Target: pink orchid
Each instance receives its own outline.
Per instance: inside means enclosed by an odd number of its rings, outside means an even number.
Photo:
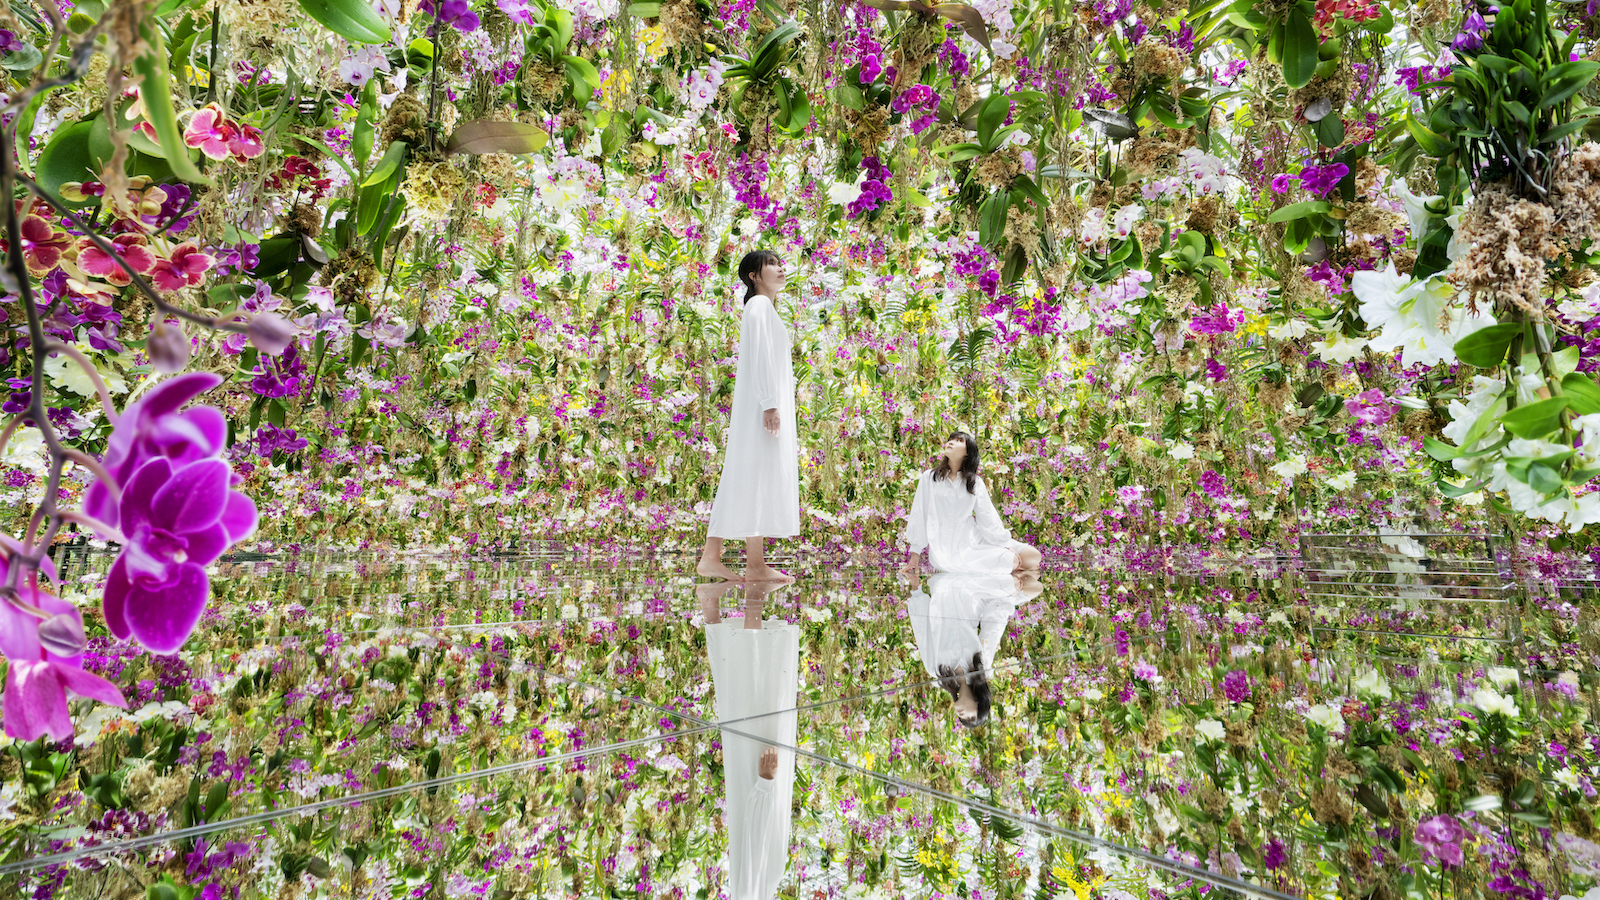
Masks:
[[[230,153],[238,160],[246,160],[258,158],[264,153],[264,141],[260,129],[250,125],[238,124],[236,136],[229,142]]]
[[[47,274],[58,265],[66,249],[73,245],[73,239],[65,233],[57,230],[47,219],[37,215],[29,214],[20,222],[20,227],[24,256],[29,272],[35,275]]]
[[[102,278],[114,285],[125,286],[131,282],[131,278],[121,264],[111,255],[102,250],[87,238],[82,238],[77,262],[86,274]],[[125,232],[111,239],[117,255],[140,275],[149,274],[157,262],[157,257],[146,245],[145,236]]]
[[[168,260],[157,260],[151,271],[152,281],[160,290],[177,291],[200,283],[204,275],[215,263],[214,257],[202,252],[194,242],[186,242],[174,248]]]
[[[22,601],[52,616],[43,622],[34,614],[0,600],[0,651],[8,660],[3,700],[4,732],[16,740],[31,741],[43,736],[62,741],[74,733],[67,704],[67,692],[124,708],[127,703],[116,686],[102,677],[83,671],[81,652],[64,655],[56,650],[69,651],[52,638],[64,635],[70,644],[81,646],[83,630],[81,613],[70,603],[26,583],[20,589]],[[0,559],[0,578],[8,571],[9,563]],[[53,568],[46,559],[45,573],[53,573]]]
[[[225,120],[221,107],[213,103],[198,110],[191,118],[184,131],[184,140],[187,147],[200,149],[203,154],[214,160],[226,159],[230,154],[230,143],[236,139],[238,129]]]

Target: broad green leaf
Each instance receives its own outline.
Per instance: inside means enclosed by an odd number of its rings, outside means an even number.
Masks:
[[[1561,382],[1562,389],[1569,402],[1569,407],[1578,415],[1588,415],[1600,412],[1600,385],[1597,385],[1593,378],[1585,373],[1574,372],[1565,376]]]
[[[536,126],[520,122],[479,119],[459,125],[448,142],[447,151],[454,154],[475,154],[498,153],[523,154],[536,152],[548,144],[549,134]]]
[[[1532,488],[1542,494],[1549,495],[1559,492],[1563,487],[1563,483],[1559,474],[1548,465],[1543,462],[1535,462],[1528,467],[1526,483]]]
[[[997,189],[983,205],[980,212],[980,242],[991,246],[999,240],[1004,233],[1009,205],[1007,190]]]
[[[1268,218],[1268,223],[1279,223],[1302,219],[1310,215],[1326,213],[1332,208],[1328,201],[1316,200],[1299,202],[1282,207],[1271,214]]]
[[[1320,60],[1318,55],[1319,41],[1310,19],[1299,8],[1291,8],[1286,23],[1283,48],[1283,78],[1289,87],[1297,89],[1306,86],[1312,78]]]
[[[357,169],[365,168],[372,150],[376,133],[377,105],[377,80],[373,79],[368,81],[362,92],[358,113],[352,136],[352,148]]]
[[[1453,446],[1430,436],[1423,439],[1424,448],[1430,457],[1438,461],[1445,462],[1455,459],[1460,455],[1460,448]]]
[[[1407,110],[1405,117],[1405,125],[1408,132],[1417,142],[1423,152],[1435,157],[1445,157],[1454,149],[1454,144],[1448,139],[1423,125]]]
[[[1457,341],[1455,347],[1456,356],[1462,363],[1479,368],[1492,368],[1504,361],[1511,340],[1524,329],[1522,323],[1502,323],[1473,332]]]
[[[402,163],[409,145],[405,142],[396,140],[391,143],[373,170],[361,184],[362,188],[382,183],[388,179]]]
[[[1501,425],[1513,435],[1526,439],[1542,437],[1559,427],[1561,412],[1568,407],[1569,402],[1565,395],[1524,405],[1509,411],[1501,417]]]
[[[94,121],[86,120],[77,122],[56,131],[39,155],[36,166],[36,179],[41,187],[58,196],[63,182],[97,181],[101,175],[98,163],[92,156],[89,143]],[[74,206],[98,205],[98,198],[91,198],[85,202],[68,204]]]
[[[979,110],[977,130],[978,142],[984,148],[990,147],[993,135],[1001,126],[1009,114],[1010,106],[1010,97],[1004,94],[994,94],[985,100]]]
[[[353,42],[368,44],[378,44],[390,40],[391,30],[367,0],[299,0],[302,10],[313,19],[335,33]]]

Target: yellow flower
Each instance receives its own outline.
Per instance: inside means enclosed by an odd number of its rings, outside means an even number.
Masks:
[[[658,61],[666,54],[665,33],[658,21],[657,25],[646,27],[640,30],[640,36],[646,53],[652,61]]]

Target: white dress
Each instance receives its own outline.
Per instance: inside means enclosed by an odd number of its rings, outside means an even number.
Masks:
[[[755,295],[744,305],[736,376],[723,469],[710,518],[708,536],[729,539],[756,537],[792,537],[800,532],[800,511],[794,380],[791,363],[791,346],[788,331],[769,297]],[[768,434],[764,425],[764,411],[776,408],[782,421],[777,435]]]
[[[745,629],[742,617],[732,617],[705,627],[718,720],[751,738],[724,730],[722,735],[729,857],[729,897],[733,900],[772,900],[787,868],[789,850],[797,725],[796,699],[799,646],[799,626],[769,620],[761,630]],[[769,744],[778,746],[778,770],[773,780],[759,778],[760,755]]]
[[[982,477],[977,479],[974,493],[968,492],[959,473],[942,480],[934,480],[932,471],[926,471],[919,477],[912,507],[905,526],[904,541],[910,553],[919,553],[926,546],[930,563],[937,571],[975,575],[1012,573],[1017,563],[1017,553],[1026,546],[1012,539],[993,504]]]
[[[929,675],[938,679],[940,665],[968,667],[974,654],[980,655],[985,672],[989,672],[1009,620],[1017,607],[1027,602],[1010,575],[971,576],[940,573],[929,577],[928,592],[917,591],[908,598],[908,612],[919,654]]]

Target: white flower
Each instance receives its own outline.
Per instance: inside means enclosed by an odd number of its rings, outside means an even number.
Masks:
[[[1478,491],[1473,491],[1456,498],[1457,502],[1463,505],[1470,506],[1477,506],[1482,504],[1485,500],[1485,494],[1480,490]]]
[[[1346,727],[1341,711],[1326,704],[1319,704],[1311,707],[1305,714],[1309,721],[1322,727],[1332,734],[1342,733]]]
[[[1489,667],[1486,674],[1490,681],[1500,690],[1504,690],[1519,683],[1520,678],[1518,670],[1511,667],[1494,666]]]
[[[1565,300],[1556,306],[1562,315],[1573,322],[1580,324],[1588,321],[1600,314],[1600,280],[1585,287],[1578,297]]]
[[[1275,339],[1282,340],[1298,339],[1312,330],[1311,322],[1301,319],[1294,319],[1268,329],[1268,334]]]
[[[1326,481],[1327,486],[1337,491],[1346,491],[1353,487],[1357,479],[1356,473],[1352,471],[1348,471],[1329,478]]]
[[[844,206],[854,202],[859,198],[862,192],[861,181],[859,180],[855,183],[837,182],[828,188],[827,195],[830,204]]]
[[[1104,698],[1104,693],[1097,688],[1091,687],[1083,691],[1083,699],[1091,701],[1097,701]]]
[[[1191,444],[1181,441],[1175,441],[1168,449],[1168,454],[1172,459],[1181,461],[1186,460],[1193,459],[1195,455],[1194,448]]]
[[[1338,333],[1326,335],[1325,340],[1313,342],[1311,346],[1323,361],[1341,363],[1351,361],[1360,356],[1367,343],[1366,340],[1350,338]]]
[[[1196,733],[1206,740],[1211,742],[1223,740],[1227,734],[1224,724],[1217,720],[1208,718],[1198,721],[1195,726]]]
[[[1276,611],[1268,616],[1267,623],[1271,624],[1288,626],[1290,624],[1286,614],[1280,611]]]
[[[1553,780],[1562,785],[1570,790],[1578,790],[1580,785],[1578,774],[1575,769],[1569,767],[1558,771],[1553,774]]]
[[[81,396],[92,397],[97,394],[94,382],[84,368],[64,354],[54,354],[45,362],[45,372],[55,387],[69,390]],[[74,342],[73,346],[86,358],[95,364],[96,370],[113,395],[126,392],[127,388],[125,380],[116,370],[94,359],[100,353],[88,345]]]
[[[1497,692],[1493,687],[1485,685],[1478,688],[1472,696],[1472,705],[1484,712],[1490,714],[1498,713],[1513,719],[1519,715],[1519,711],[1514,700]]]
[[[1385,699],[1392,699],[1392,691],[1385,678],[1375,669],[1371,669],[1354,681],[1353,687],[1357,694]]]
[[[42,478],[49,472],[46,465],[46,445],[39,429],[32,427],[20,427],[7,443],[0,461],[8,465],[20,467]]]
[[[1113,219],[1113,231],[1118,238],[1126,238],[1131,234],[1134,224],[1144,218],[1144,207],[1137,205],[1132,205],[1119,208]]]
[[[1271,470],[1287,480],[1291,480],[1295,477],[1308,471],[1307,461],[1305,455],[1295,455],[1271,466]]]
[[[1461,337],[1494,324],[1494,318],[1486,312],[1469,313],[1463,305],[1454,304],[1455,290],[1446,279],[1434,277],[1422,282],[1400,275],[1391,262],[1382,270],[1356,272],[1350,284],[1360,303],[1360,315],[1369,326],[1381,332],[1369,341],[1372,349],[1380,351],[1402,349],[1402,365],[1435,365],[1442,362],[1455,362],[1454,345]]]
[[[1426,204],[1440,199],[1440,195],[1419,195],[1411,192],[1404,177],[1395,180],[1391,186],[1392,192],[1402,203],[1407,217],[1410,234],[1413,241],[1418,243],[1422,240],[1430,213],[1425,208]]]

